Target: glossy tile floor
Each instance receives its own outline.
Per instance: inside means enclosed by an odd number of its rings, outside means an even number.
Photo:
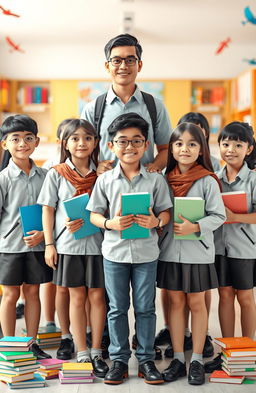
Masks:
[[[75,384],[65,385],[61,385],[57,379],[53,380],[47,381],[47,387],[40,389],[40,392],[49,393],[80,393],[89,391],[92,393],[108,393],[112,392],[119,393],[139,392],[141,393],[152,392],[185,393],[190,393],[194,392],[201,393],[226,393],[241,392],[256,393],[256,384],[250,385],[219,384],[206,382],[205,385],[197,387],[188,385],[186,377],[180,380],[172,383],[167,383],[157,386],[151,386],[147,384],[141,379],[137,377],[137,363],[133,354],[129,364],[129,378],[123,384],[116,386],[110,386],[103,384],[102,379],[96,379],[94,383],[89,385],[81,385]],[[217,289],[212,292],[212,308],[209,325],[212,337],[220,337],[220,331],[217,312],[218,302],[218,298]],[[157,314],[158,318],[157,323],[157,331],[163,327],[163,322],[158,293],[157,296],[156,305],[158,310]],[[158,369],[163,370],[169,363],[169,361],[164,359],[156,362]],[[237,306],[237,312],[236,335],[241,335],[241,332],[239,324],[239,307]],[[17,321],[17,333],[19,334],[25,320],[23,319]],[[131,337],[133,333],[133,323],[134,321],[132,308],[129,315],[130,315]],[[6,385],[0,382],[0,392],[4,393],[9,390]],[[35,392],[35,389],[20,389],[17,391],[30,393]],[[56,351],[49,351],[53,357],[56,355]],[[189,359],[191,354],[189,351],[186,355],[187,359]],[[42,325],[44,322],[44,318],[42,314]],[[216,346],[216,352],[219,350]]]

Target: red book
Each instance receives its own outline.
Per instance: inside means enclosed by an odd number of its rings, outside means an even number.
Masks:
[[[233,192],[228,192],[222,193],[222,198],[225,206],[233,212],[239,214],[246,214],[248,213],[247,202],[247,197],[245,192],[243,191],[235,191]],[[231,224],[236,222],[230,222],[226,221],[225,224]]]
[[[245,377],[243,376],[230,376],[226,374],[223,370],[215,370],[209,377],[209,382],[227,383],[236,384],[241,384],[243,381]]]
[[[48,92],[47,88],[43,87],[42,90],[41,102],[44,103],[48,103]]]

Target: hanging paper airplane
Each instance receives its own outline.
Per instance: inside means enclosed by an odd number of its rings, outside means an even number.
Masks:
[[[0,5],[0,10],[2,10],[2,13],[5,15],[17,17],[20,17],[20,15],[15,14],[10,11],[12,10],[8,10],[1,6]]]
[[[250,9],[249,5],[248,7],[244,8],[244,13],[246,20],[247,21],[242,21],[242,24],[245,25],[247,23],[256,24],[256,18]]]
[[[228,45],[231,41],[231,40],[229,37],[225,40],[220,42],[220,43],[216,51],[215,50],[215,55],[216,55],[220,54],[223,50],[224,48],[228,47]]]
[[[256,65],[256,58],[253,58],[249,59],[243,59],[244,62],[245,60],[248,64],[252,65]]]
[[[25,51],[21,49],[19,45],[15,44],[11,39],[10,37],[6,37],[6,40],[8,44],[11,48],[10,52],[13,52],[14,50],[18,51],[22,53],[25,53]]]

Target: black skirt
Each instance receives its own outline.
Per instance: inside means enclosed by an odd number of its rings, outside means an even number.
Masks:
[[[85,286],[89,288],[105,288],[104,282],[103,259],[101,255],[68,255],[58,254],[58,261],[57,268],[53,274],[53,283],[59,286],[70,287],[78,287]]]
[[[247,259],[231,258],[226,256],[216,255],[215,260],[215,266],[217,273],[220,287],[224,287],[231,286],[235,289],[242,290],[252,289],[256,284],[256,266],[255,259]]]
[[[205,291],[211,289],[218,287],[218,281],[214,263],[210,264],[188,264],[182,263],[170,262],[158,261],[157,282],[157,287],[170,290],[178,291],[182,291],[186,293],[193,293]]]

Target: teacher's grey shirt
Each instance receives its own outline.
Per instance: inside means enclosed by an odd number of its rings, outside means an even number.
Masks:
[[[126,178],[121,168],[119,162],[115,168],[106,172],[99,176],[95,185],[89,202],[87,206],[87,210],[105,215],[109,209],[109,217],[113,218],[120,209],[121,193],[150,192],[150,205],[156,217],[161,212],[171,207],[172,203],[169,194],[167,184],[162,174],[147,172],[143,165],[141,165],[139,174],[130,181]],[[150,230],[150,237],[143,239],[121,239],[120,232],[113,230],[104,232],[104,240],[102,244],[102,253],[105,258],[113,262],[126,263],[140,263],[151,262],[157,259],[159,254],[158,241],[158,236],[155,228]]]

